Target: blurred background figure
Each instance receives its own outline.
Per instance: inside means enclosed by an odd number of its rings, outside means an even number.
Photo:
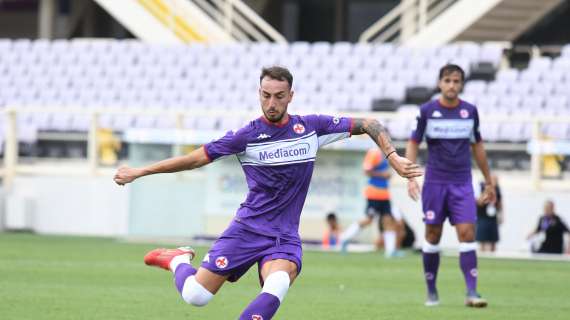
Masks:
[[[329,212],[326,217],[326,229],[323,235],[322,244],[323,248],[334,248],[338,243],[340,231],[336,214],[333,212]]]
[[[400,256],[401,252],[397,251],[396,240],[397,242],[396,222],[392,214],[390,199],[389,185],[389,181],[391,174],[389,165],[379,148],[372,148],[368,150],[363,162],[363,169],[365,174],[369,177],[367,185],[364,192],[367,200],[366,216],[358,222],[354,222],[340,237],[342,249],[345,250],[348,243],[364,228],[371,224],[375,216],[379,216],[384,244],[385,254],[386,257]]]
[[[496,197],[496,201],[491,203],[485,204],[483,200],[482,193],[485,187],[484,181],[474,188],[477,207],[476,241],[480,243],[480,250],[484,252],[494,252],[496,249],[496,243],[500,240],[499,231],[499,225],[502,224],[504,216],[503,211],[503,205],[501,191],[497,176],[493,174],[492,179],[495,186]]]
[[[113,130],[105,128],[101,128],[97,130],[99,160],[102,165],[115,165],[118,160],[118,153],[121,148],[121,142],[117,136],[113,132]]]
[[[570,231],[564,222],[555,212],[555,206],[553,200],[546,200],[544,207],[544,213],[539,219],[538,224],[534,232],[531,233],[527,238],[533,245],[533,252],[553,254],[560,254],[564,253],[564,233],[570,233]],[[570,249],[570,242],[569,244],[569,251]]]
[[[397,207],[392,207],[392,215],[395,221],[397,238],[396,236],[396,249],[412,249],[414,245],[415,241],[415,234],[413,230],[407,222],[401,210]],[[375,245],[378,250],[384,249],[384,240],[382,236],[383,230],[382,224],[380,220],[378,222],[378,226],[381,233],[379,237],[375,240]],[[402,252],[398,254],[403,255]]]

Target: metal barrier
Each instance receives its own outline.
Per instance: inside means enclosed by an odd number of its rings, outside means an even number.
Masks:
[[[7,189],[11,187],[14,177],[19,174],[44,174],[57,173],[94,176],[104,173],[108,173],[110,169],[101,167],[98,160],[98,140],[97,133],[100,128],[99,117],[102,113],[109,114],[158,115],[165,117],[172,117],[176,119],[176,130],[191,136],[195,132],[183,128],[183,117],[201,117],[205,116],[228,117],[227,112],[222,110],[198,110],[182,112],[166,112],[162,110],[123,110],[119,111],[99,110],[92,111],[46,108],[28,108],[8,107],[2,111],[6,119],[5,130],[4,166],[0,171],[1,176]],[[44,112],[58,113],[88,114],[90,118],[90,126],[87,136],[87,159],[81,169],[72,171],[58,170],[51,167],[28,165],[20,163],[18,155],[18,141],[17,118],[19,114],[32,113],[46,113]],[[570,141],[553,141],[542,137],[541,125],[548,123],[570,123],[570,116],[560,117],[547,117],[511,116],[505,117],[481,118],[482,123],[492,122],[505,123],[512,122],[533,123],[532,138],[524,147],[515,148],[519,151],[527,150],[531,157],[531,168],[529,176],[529,180],[536,190],[543,188],[570,189],[570,179],[562,180],[557,182],[549,181],[545,183],[541,176],[541,157],[546,154],[559,154],[570,155]],[[382,120],[406,120],[413,121],[413,116],[394,113],[374,112],[334,112],[345,116],[371,118]],[[485,145],[488,150],[502,151],[513,150],[511,143],[490,143]],[[259,112],[242,113],[240,116],[247,116],[253,119],[259,117]],[[398,148],[405,148],[405,142],[396,143]],[[180,154],[181,146],[175,145],[176,153]],[[369,139],[365,135],[352,138],[354,139]]]
[[[415,34],[427,26],[431,21],[456,2],[458,0],[402,0],[397,6],[368,28],[362,33],[359,39],[360,42],[389,42],[401,43]]]

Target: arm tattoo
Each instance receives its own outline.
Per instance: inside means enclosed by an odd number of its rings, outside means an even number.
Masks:
[[[395,151],[395,147],[393,147],[391,139],[385,127],[376,120],[374,119],[354,119],[354,124],[352,129],[351,134],[356,135],[367,133],[372,139],[382,150],[385,155],[387,155],[393,151]]]

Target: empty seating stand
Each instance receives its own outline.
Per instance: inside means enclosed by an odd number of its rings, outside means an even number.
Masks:
[[[395,110],[402,105],[411,102],[418,104],[432,96],[436,89],[438,69],[446,63],[456,63],[463,67],[469,77],[473,66],[486,63],[497,69],[501,58],[502,48],[493,45],[469,43],[452,44],[440,47],[414,50],[389,44],[317,43],[297,42],[286,45],[269,43],[233,44],[212,46],[196,45],[148,45],[135,40],[0,40],[0,106],[39,107],[60,107],[72,110],[121,110],[126,109],[181,111],[207,109],[227,111],[254,110],[258,108],[257,90],[261,67],[276,64],[287,66],[293,72],[295,96],[291,105],[292,112],[325,112]],[[464,98],[478,105],[482,114],[501,114],[554,115],[569,114],[570,50],[567,46],[559,59],[543,58],[532,60],[527,70],[500,70],[492,81],[475,80],[466,82]],[[23,127],[57,131],[87,131],[90,121],[84,114],[57,114],[24,116],[20,120]],[[109,114],[101,116],[101,124],[118,131],[134,128],[174,128],[175,120],[161,116],[122,114]],[[527,128],[513,125],[503,128],[486,128],[492,139],[518,142],[526,138]],[[186,120],[183,127],[193,129],[222,129],[232,122],[223,117]],[[570,135],[569,128],[559,125],[545,128],[545,132],[561,137]],[[413,116],[408,122],[391,124],[395,132],[407,130],[414,124]],[[395,124],[404,126],[396,130]]]

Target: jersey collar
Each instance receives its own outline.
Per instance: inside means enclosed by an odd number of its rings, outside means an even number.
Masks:
[[[263,115],[259,118],[267,125],[279,128],[285,127],[289,122],[290,120],[290,116],[288,113],[284,115],[288,118],[286,118],[286,121],[281,124],[276,124],[266,119],[264,115]]]

